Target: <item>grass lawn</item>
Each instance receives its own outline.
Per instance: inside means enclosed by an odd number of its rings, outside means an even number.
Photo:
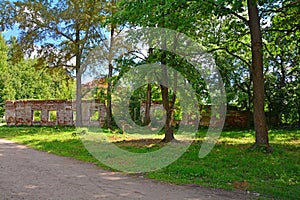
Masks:
[[[267,154],[260,152],[247,150],[254,142],[254,131],[224,131],[214,149],[203,159],[198,159],[198,152],[201,146],[201,142],[205,136],[205,131],[199,132],[195,141],[181,158],[170,165],[158,171],[147,173],[144,176],[166,182],[170,182],[178,184],[197,184],[214,187],[228,189],[239,189],[259,193],[262,198],[287,199],[300,199],[300,130],[272,130],[269,132],[270,138],[270,143],[274,150],[273,154]],[[93,162],[103,167],[107,168],[91,155],[84,147],[78,135],[76,135],[76,129],[59,127],[54,128],[40,127],[12,127],[0,126],[0,137],[22,143],[34,148],[59,155],[72,157],[84,161]],[[161,145],[157,135],[155,138],[141,141],[132,140],[135,137],[126,137],[117,133],[104,133],[109,135],[115,141],[117,145],[127,150],[137,152],[144,152],[159,149]]]

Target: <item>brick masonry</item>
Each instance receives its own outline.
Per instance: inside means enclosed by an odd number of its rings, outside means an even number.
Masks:
[[[5,118],[8,126],[32,125],[51,126],[61,125],[62,126],[75,126],[75,117],[76,105],[74,101],[68,100],[17,100],[15,101],[5,101]],[[82,100],[83,126],[103,126],[106,118],[106,109],[104,104],[100,104],[99,101]],[[245,111],[239,111],[233,108],[228,108],[227,111],[225,121],[225,127],[231,127],[246,128],[252,126],[252,113]],[[211,110],[210,106],[201,106],[200,111],[201,115],[200,120],[200,126],[218,126],[218,124],[211,124]],[[163,110],[162,105],[158,104],[153,104],[151,107],[151,116],[154,116],[154,110]],[[144,116],[144,106],[142,103],[141,108],[141,116]],[[37,112],[41,115],[36,120],[33,113]],[[56,116],[51,120],[50,114],[52,111]],[[180,121],[174,121],[172,125],[180,124]],[[188,117],[189,122],[193,120]],[[218,119],[213,121],[217,123]]]
[[[32,125],[51,126],[61,125],[62,126],[71,126],[75,125],[75,117],[76,105],[74,101],[66,100],[19,100],[15,101],[5,101],[5,116],[6,122],[8,126]],[[82,101],[83,121],[83,126],[92,126],[103,125],[106,117],[106,112],[105,105],[100,103],[96,101],[91,101],[85,100]],[[55,116],[51,119],[50,115],[51,111]],[[38,113],[39,117],[34,116],[35,113]]]
[[[242,111],[238,110],[234,107],[227,107],[227,110],[225,118],[225,122],[224,127],[229,128],[249,128],[253,126],[253,116],[251,112],[249,111]],[[204,126],[206,127],[210,126],[215,127],[221,126],[220,122],[217,118],[216,116],[211,116],[211,106],[207,105],[203,106],[200,106],[199,110],[200,116],[200,126]],[[162,110],[163,108],[161,104],[162,103],[154,103],[152,102],[150,113],[151,117],[155,116],[154,115],[154,110],[158,109]],[[145,103],[141,103],[141,112],[142,120],[143,122],[143,117],[145,113]],[[189,116],[187,116],[185,120],[186,120],[188,124],[195,124],[194,119]],[[173,125],[178,124],[180,124],[180,121],[173,121],[172,123]]]

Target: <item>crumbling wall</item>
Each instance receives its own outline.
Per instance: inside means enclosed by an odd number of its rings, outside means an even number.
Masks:
[[[15,101],[5,101],[5,118],[8,126],[32,125],[51,126],[61,125],[62,126],[75,126],[76,106],[76,102],[69,100],[19,100]],[[83,126],[103,126],[106,118],[106,110],[105,105],[100,103],[99,101],[87,100],[82,100],[82,120]],[[246,128],[251,126],[253,122],[252,117],[252,113],[244,111],[239,111],[228,107],[225,120],[225,127],[229,127]],[[211,116],[211,106],[200,106],[200,126],[219,126],[219,124],[210,124],[211,118],[217,116]],[[151,115],[153,118],[156,114],[155,111],[163,110],[162,105],[153,103],[151,107]],[[141,103],[141,116],[144,116],[145,106]],[[188,123],[193,124],[193,119],[189,117],[187,118]],[[180,124],[180,121],[173,121],[172,125]],[[41,115],[38,117],[34,116],[37,114]],[[215,123],[218,123],[218,120],[214,120]],[[52,114],[52,117],[49,115]]]
[[[253,124],[253,117],[251,112],[249,111],[242,111],[238,110],[234,107],[227,107],[227,111],[226,113],[224,127],[243,128],[249,128],[254,125]],[[200,122],[199,125],[202,126],[206,127],[210,126],[214,127],[218,127],[222,126],[221,122],[222,121],[218,120],[218,116],[212,116],[211,111],[211,106],[209,105],[203,105],[199,107],[200,118]],[[152,102],[151,108],[150,111],[150,116],[153,117],[156,109],[161,110],[163,110],[163,107],[160,102],[156,103],[157,102]],[[189,124],[195,124],[195,119],[194,119],[190,116],[185,116],[185,121]],[[143,101],[141,104],[141,110],[140,108],[141,113],[142,121],[145,114],[145,104]],[[173,120],[172,125],[180,124],[180,120]]]
[[[76,105],[74,101],[66,100],[19,100],[15,101],[5,101],[5,114],[6,122],[8,126],[32,125],[53,126],[59,125],[64,126],[71,126],[75,125]],[[92,126],[103,125],[106,117],[106,112],[105,105],[101,104],[97,101],[82,100],[83,122],[83,126]]]
[[[245,111],[237,110],[235,107],[229,106],[227,108],[225,119],[224,127],[229,128],[250,128],[253,124],[253,117],[251,112],[249,111]],[[200,107],[201,118],[200,121],[200,126],[209,126],[211,122],[210,123],[211,118],[215,118],[214,119],[213,121],[217,123],[215,124],[212,124],[212,126],[220,126],[220,124],[217,124],[219,121],[217,120],[219,116],[211,116],[211,106],[207,105]]]

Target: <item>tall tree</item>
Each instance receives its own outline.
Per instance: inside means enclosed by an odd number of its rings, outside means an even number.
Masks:
[[[122,3],[129,9],[124,9],[123,13],[127,18],[130,23],[141,26],[161,26],[177,30],[183,32],[197,40],[206,47],[209,52],[222,51],[224,56],[231,57],[230,65],[239,66],[233,70],[235,79],[240,81],[234,81],[237,88],[247,95],[245,107],[251,110],[253,101],[254,120],[256,136],[256,141],[254,147],[261,146],[265,146],[267,150],[271,150],[268,139],[267,121],[265,115],[265,104],[264,95],[265,91],[264,84],[264,57],[262,38],[262,29],[265,29],[268,22],[274,14],[282,12],[282,8],[297,4],[298,3],[291,0],[277,1],[259,1],[255,0],[239,1],[232,1],[224,0],[218,1],[210,0],[199,3],[194,1],[169,1],[165,2],[157,0],[149,2],[143,1],[130,1]],[[264,10],[272,10],[275,6],[280,7],[267,17],[262,14]],[[297,29],[296,17],[291,23],[295,25],[289,31]],[[143,12],[133,12],[137,9]],[[228,85],[233,84],[230,80]],[[294,14],[286,16],[297,16]],[[265,23],[262,27],[260,23]],[[224,58],[223,62],[227,62]],[[227,77],[232,78],[232,76]]]
[[[3,37],[1,31],[0,34],[0,72],[1,70],[0,77],[0,116],[3,116],[4,112],[5,91],[4,89],[7,81],[7,80],[11,79],[10,78],[7,72],[8,66],[8,61],[7,63],[8,58],[7,53],[8,55],[8,47]]]
[[[207,47],[209,52],[222,51],[239,62],[235,61],[232,64],[236,66],[241,64],[248,67],[249,74],[253,84],[253,94],[254,120],[256,135],[256,142],[254,146],[265,146],[270,150],[268,139],[268,135],[267,126],[264,108],[264,86],[263,63],[262,40],[259,11],[257,5],[257,1],[253,0],[241,1],[229,1],[225,0],[221,1],[208,0],[201,4],[193,3],[192,6],[194,11],[198,8],[197,16],[202,20],[195,21],[196,25],[201,31],[198,33],[194,34],[197,39]],[[240,75],[245,76],[247,71],[239,71]],[[249,89],[251,85],[247,84],[247,90],[250,97]],[[246,30],[250,28],[250,33]],[[250,56],[247,52],[251,52]],[[212,30],[211,26],[215,27]],[[211,12],[207,13],[209,9]],[[251,58],[249,62],[249,57]]]
[[[177,16],[182,12],[184,7],[186,4],[182,2],[172,1],[168,1],[157,0],[153,1],[121,1],[120,5],[123,9],[119,16],[123,20],[127,21],[133,26],[140,26],[145,27],[149,26],[154,27],[168,28],[176,30],[180,29],[183,22],[179,22]],[[170,95],[170,91],[167,79],[168,81],[168,70],[165,65],[170,64],[170,57],[167,52],[162,51],[158,51],[158,49],[166,49],[165,46],[166,46],[165,41],[161,41],[163,46],[159,47],[154,47],[150,46],[150,48],[156,48],[156,50],[151,53],[158,55],[156,62],[162,63],[162,69],[161,74],[162,78],[161,91],[163,106],[166,112],[166,119],[164,127],[165,131],[165,136],[163,141],[168,142],[172,141],[174,138],[174,134],[171,122],[176,98],[176,94]],[[192,26],[193,25],[187,23],[187,27],[188,25]],[[139,13],[134,11],[139,10]],[[151,105],[148,102],[147,106]],[[148,93],[150,90],[148,88]]]
[[[268,66],[271,62],[264,62],[264,57],[266,54],[270,54],[267,49],[263,47],[262,37],[267,35],[262,35],[262,30],[268,32],[275,31],[271,34],[283,32],[286,38],[287,33],[292,32],[292,34],[297,35],[297,30],[299,26],[299,20],[297,20],[297,8],[299,9],[299,3],[296,7],[297,2],[289,0],[281,1],[258,1],[254,0],[240,1],[206,1],[206,3],[199,6],[201,9],[210,7],[214,16],[213,17],[217,16],[217,25],[215,30],[222,30],[218,32],[208,31],[209,35],[201,38],[215,38],[207,42],[214,44],[213,49],[221,50],[232,56],[246,64],[250,70],[250,78],[253,84],[253,100],[254,122],[256,134],[256,141],[253,147],[261,146],[265,146],[268,151],[271,151],[268,140],[268,133],[265,116],[264,85],[265,76],[264,72],[267,74],[272,67]],[[283,23],[281,28],[272,28],[275,24],[270,20],[277,15],[281,15],[280,19],[286,19],[288,25],[283,25],[286,23]],[[293,50],[284,50],[285,61],[287,57],[293,57],[298,54]],[[287,49],[286,46],[291,46],[288,44],[284,44],[282,43],[280,48],[271,51],[271,54],[278,51],[280,49]],[[285,63],[289,65],[294,65],[295,61],[291,59]],[[252,38],[249,38],[250,43],[242,39],[240,39],[248,35]],[[251,62],[246,52],[250,52],[246,49],[251,49]],[[278,53],[272,62],[278,62]],[[227,29],[220,29],[224,23]],[[291,56],[285,56],[287,52],[291,52]],[[239,63],[234,60],[233,65],[239,65]],[[281,79],[284,80],[284,73],[282,73]],[[275,99],[267,99],[270,101],[275,102]],[[205,22],[199,24],[200,28]],[[284,26],[288,30],[282,30]],[[216,35],[220,37],[211,37]],[[246,73],[241,72],[243,76]],[[249,35],[248,29],[250,29],[250,33]],[[263,64],[267,64],[264,68]],[[267,47],[270,45],[264,45]]]
[[[253,95],[254,121],[256,136],[255,138],[256,140],[254,147],[262,145],[266,145],[267,149],[271,150],[270,145],[269,147],[268,132],[267,123],[264,108],[264,104],[265,100],[264,95],[265,90],[264,89],[263,61],[263,56],[262,35],[261,31],[259,14],[258,10],[257,1],[255,0],[247,0],[249,20],[250,33],[251,37],[251,43],[252,61],[251,70],[253,78]]]
[[[64,67],[76,71],[76,125],[82,126],[81,103],[81,85],[82,63],[87,53],[95,45],[99,45],[101,38],[101,23],[105,18],[103,10],[103,5],[101,1],[87,0],[66,0],[54,2],[50,0],[26,0],[24,1],[4,1],[0,13],[2,17],[4,26],[9,28],[15,25],[21,30],[19,41],[21,41],[22,49],[27,50],[27,53],[37,52],[40,62],[45,62],[52,67]]]
[[[151,112],[152,93],[152,87],[150,83],[147,84],[146,94],[145,107],[144,124],[146,125],[150,124],[151,120],[150,112]],[[149,56],[147,57],[151,57],[151,56],[153,53],[153,48],[149,48],[148,52]]]
[[[279,126],[285,124],[292,125],[296,125],[299,120],[298,107],[299,109],[299,86],[299,81],[297,82],[299,76],[300,62],[300,49],[298,48],[300,32],[300,20],[298,16],[300,13],[300,2],[292,1],[282,1],[282,4],[276,4],[271,7],[262,7],[262,18],[268,19],[263,32],[265,54],[266,92],[268,115],[269,119],[272,123],[272,125]]]
[[[108,57],[108,78],[107,97],[108,95],[107,104],[107,114],[106,116],[107,124],[106,124],[108,128],[111,128],[112,126],[112,104],[111,100],[112,88],[113,66],[113,62],[115,50],[114,51],[115,45],[115,39],[116,25],[111,19],[109,30],[110,28],[110,37]],[[111,0],[111,3],[109,0],[108,4],[109,3],[108,9],[110,13],[111,18],[113,18],[115,14],[116,10],[116,0]]]
[[[25,58],[20,50],[18,42],[12,37],[6,44],[1,35],[0,40],[0,68],[1,72],[0,77],[0,111],[2,116],[4,113],[4,104],[5,100],[35,99],[68,99],[72,98],[72,93],[74,85],[74,79],[62,68],[48,68],[41,66],[38,67],[37,63],[37,59]]]
[[[24,59],[24,53],[22,49],[21,50],[21,46],[18,41],[16,37],[15,36],[11,37],[8,41],[9,42],[7,42],[10,47],[9,49],[8,56],[10,58],[8,58],[11,63],[11,64],[15,64],[19,62]]]

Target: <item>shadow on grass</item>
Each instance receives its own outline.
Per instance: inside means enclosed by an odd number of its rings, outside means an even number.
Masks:
[[[205,135],[204,131],[197,134],[198,139],[194,141],[187,151],[176,161],[170,165],[160,170],[146,174],[146,176],[159,180],[181,184],[196,184],[205,185],[219,188],[247,190],[280,199],[297,199],[300,195],[300,178],[299,174],[300,168],[300,147],[299,142],[300,134],[300,130],[270,130],[270,143],[274,150],[273,154],[264,154],[260,152],[252,152],[246,150],[253,144],[254,138],[254,131],[227,131],[222,133],[218,142],[210,153],[202,159],[198,159],[198,153]],[[58,127],[54,128],[42,127],[5,127],[0,127],[0,137],[11,139],[28,145],[34,148],[53,153],[58,155],[72,157],[80,160],[97,163],[103,167],[85,148],[78,136],[72,136],[72,133],[77,129],[68,127]],[[114,142],[114,143],[127,151],[146,152],[161,148],[160,139],[143,139],[145,140],[133,139],[127,140],[122,137],[115,137],[121,139]]]
[[[300,153],[299,148],[291,145],[279,144],[274,144],[275,151],[271,154],[263,154],[259,152],[250,152],[245,150],[252,144],[217,144],[213,150],[203,159],[198,159],[198,153],[201,143],[194,143],[184,155],[178,160],[169,166],[159,171],[150,173],[149,176],[156,179],[164,180],[168,179],[169,182],[180,183],[208,185],[214,187],[228,189],[238,189],[256,192],[268,196],[275,197],[281,199],[297,199],[300,195],[300,180],[299,176],[300,166],[299,159],[294,159],[300,157]]]
[[[28,135],[32,135],[49,134],[54,134],[66,132],[74,131],[77,129],[74,127],[61,127],[59,126],[55,127],[51,127],[33,126],[0,126],[0,137],[4,137]]]
[[[159,147],[163,147],[165,144],[161,142],[163,140],[159,139],[152,139],[146,138],[148,139],[133,139],[118,141],[117,141],[113,143],[119,146],[131,146],[139,148],[144,148]]]

